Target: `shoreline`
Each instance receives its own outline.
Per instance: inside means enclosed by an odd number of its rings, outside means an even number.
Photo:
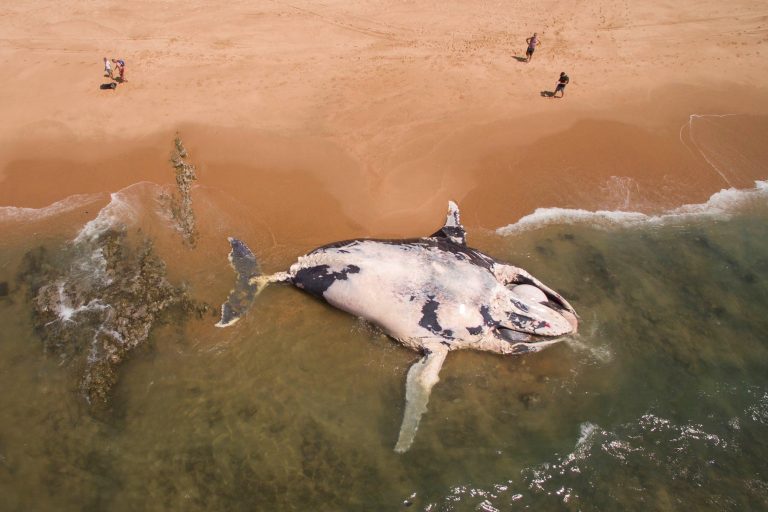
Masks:
[[[467,227],[493,229],[507,225],[539,208],[621,209],[652,213],[686,204],[702,202],[723,188],[747,188],[766,176],[764,169],[754,168],[719,171],[713,163],[706,145],[727,146],[740,154],[751,153],[751,161],[768,161],[768,152],[760,146],[768,130],[768,116],[744,113],[726,117],[696,117],[694,132],[683,112],[691,108],[673,101],[667,108],[653,102],[656,114],[639,118],[628,108],[612,112],[612,117],[591,117],[573,109],[516,119],[501,119],[489,123],[441,125],[419,136],[410,137],[379,160],[361,159],[332,136],[302,136],[265,131],[189,124],[178,129],[199,172],[199,185],[217,189],[243,204],[249,212],[271,219],[281,236],[306,237],[315,229],[340,236],[396,236],[406,225],[418,232],[431,228],[436,214],[443,211],[448,199],[459,201]],[[174,177],[170,159],[174,131],[165,130],[107,143],[98,140],[30,139],[14,146],[19,157],[8,159],[0,170],[0,206],[41,208],[75,194],[110,193],[142,180],[171,185]],[[322,218],[344,227],[323,227]],[[761,104],[762,98],[746,103]],[[643,121],[630,124],[625,119]]]

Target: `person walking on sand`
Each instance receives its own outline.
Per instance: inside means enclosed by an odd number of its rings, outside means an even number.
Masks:
[[[112,62],[115,63],[115,66],[119,73],[119,80],[122,82],[126,81],[125,78],[125,61],[121,59],[112,59]]]
[[[537,36],[537,33],[534,33],[532,37],[526,39],[526,42],[528,45],[526,52],[526,62],[530,62],[533,54],[536,48],[540,43]]]
[[[559,91],[561,94],[561,98],[564,97],[564,91],[565,87],[569,82],[569,78],[565,72],[561,72],[554,92],[552,96],[553,98],[557,97],[556,95]]]
[[[113,78],[113,73],[109,59],[106,57],[104,57],[104,76],[106,77]]]

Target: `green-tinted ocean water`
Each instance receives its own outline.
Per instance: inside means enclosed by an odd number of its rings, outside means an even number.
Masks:
[[[627,222],[563,219],[504,234],[470,231],[470,244],[501,260],[523,267],[566,296],[581,316],[580,334],[540,353],[515,357],[469,352],[453,352],[446,361],[411,450],[400,456],[393,451],[404,409],[405,375],[418,355],[391,342],[375,328],[284,285],[266,289],[249,315],[230,329],[214,329],[215,318],[181,321],[171,314],[151,332],[150,343],[122,365],[109,414],[91,415],[78,388],[78,366],[45,351],[33,324],[30,304],[16,278],[24,252],[42,244],[56,257],[82,227],[74,218],[16,230],[0,247],[0,282],[8,282],[7,296],[0,297],[0,502],[1,510],[249,510],[692,510],[768,510],[768,200],[760,193],[718,215],[692,214]],[[143,226],[168,260],[172,279],[186,278],[201,299],[222,302],[234,278],[226,262],[225,236],[236,220],[202,228],[223,244],[200,242],[203,255],[182,268],[174,264],[173,250],[186,257],[174,233]],[[286,268],[306,247],[259,248],[266,237],[253,227],[250,242],[268,272]]]

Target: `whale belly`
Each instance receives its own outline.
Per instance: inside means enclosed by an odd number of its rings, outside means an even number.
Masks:
[[[498,285],[489,271],[472,263],[460,255],[421,243],[399,244],[365,240],[352,242],[339,247],[321,248],[301,258],[291,269],[294,285],[325,300],[333,306],[377,324],[393,337],[402,340],[440,337],[449,342],[479,336],[484,326],[482,307]]]

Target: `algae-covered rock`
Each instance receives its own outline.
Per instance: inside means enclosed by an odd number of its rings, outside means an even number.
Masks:
[[[23,259],[18,276],[19,285],[28,292],[35,328],[43,343],[44,350],[79,371],[81,390],[88,403],[95,407],[107,404],[111,390],[118,378],[117,368],[129,354],[147,342],[152,328],[172,307],[183,316],[195,315],[199,318],[213,310],[210,306],[192,301],[185,286],[174,286],[167,280],[165,263],[156,253],[148,240],[138,244],[130,241],[118,209],[110,203],[94,220],[85,225],[73,241],[56,250],[39,247],[28,252]],[[191,189],[196,177],[195,167],[187,161],[189,154],[178,136],[171,159],[176,175],[177,190],[171,195],[165,195],[164,200],[187,247],[194,247],[198,236],[192,204]],[[0,298],[8,293],[8,285],[0,282]]]
[[[175,177],[177,188],[176,193],[166,197],[170,211],[185,242],[190,248],[196,245],[198,233],[196,227],[194,212],[192,208],[191,188],[193,183],[197,178],[195,166],[188,161],[188,153],[181,139],[177,136],[174,141],[175,147],[171,160],[173,166],[175,170]]]
[[[117,381],[117,368],[132,351],[146,343],[152,327],[169,308],[177,306],[186,313],[194,312],[199,315],[208,310],[208,306],[194,303],[184,288],[172,285],[167,279],[165,263],[155,254],[151,243],[147,242],[135,249],[128,243],[125,231],[109,229],[88,243],[88,247],[69,248],[70,255],[58,256],[63,262],[56,263],[50,252],[42,248],[30,251],[24,258],[19,276],[20,282],[27,287],[31,300],[35,326],[47,352],[82,370],[80,388],[88,403],[96,407],[107,405],[111,389]]]

